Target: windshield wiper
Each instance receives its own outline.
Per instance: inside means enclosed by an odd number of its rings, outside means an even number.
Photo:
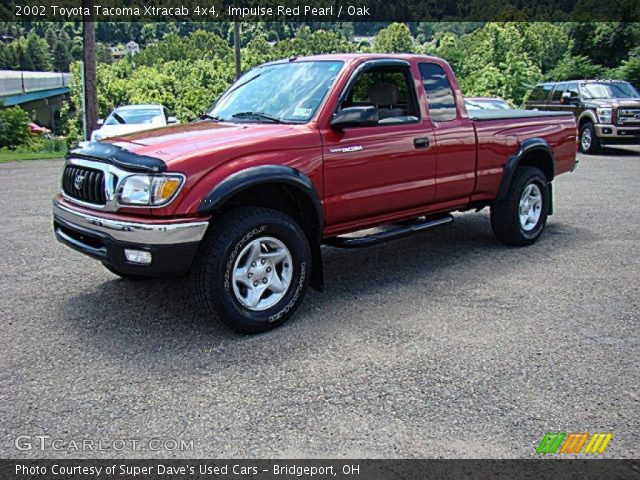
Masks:
[[[200,116],[201,121],[202,120],[206,120],[207,119],[212,120],[217,122],[221,122],[224,120],[218,116],[210,115],[209,113],[205,113]]]
[[[112,115],[116,120],[117,121],[121,124],[126,124],[127,122],[118,114],[114,112],[113,111]]]
[[[279,118],[266,114],[262,112],[256,112],[248,111],[246,112],[239,112],[232,115],[232,118],[252,118],[266,120],[275,123],[286,123]]]

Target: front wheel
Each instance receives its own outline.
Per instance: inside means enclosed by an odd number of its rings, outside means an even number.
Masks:
[[[241,208],[230,212],[215,222],[200,252],[195,272],[196,287],[200,302],[211,315],[234,329],[247,333],[254,333],[269,330],[285,322],[299,306],[306,292],[310,280],[311,258],[309,245],[305,234],[293,219],[281,212],[265,208]]]
[[[597,153],[600,148],[600,143],[596,135],[594,124],[590,122],[587,122],[581,127],[580,132],[579,142],[580,146],[580,152],[587,154],[593,154]]]
[[[533,244],[540,236],[545,228],[550,204],[548,183],[546,177],[539,169],[532,167],[520,167],[515,171],[508,193],[503,200],[492,205],[491,210],[491,226],[498,239],[510,245],[523,246]]]

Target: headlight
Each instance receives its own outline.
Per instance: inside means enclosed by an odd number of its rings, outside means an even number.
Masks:
[[[93,139],[95,141],[101,141],[103,137],[99,134],[94,134]]]
[[[612,108],[603,108],[597,107],[596,111],[598,118],[599,123],[611,123],[612,117]]]
[[[124,178],[119,186],[118,197],[118,202],[123,205],[152,206],[158,206],[166,204],[173,199],[182,184],[184,176],[178,175],[141,175],[132,175]]]

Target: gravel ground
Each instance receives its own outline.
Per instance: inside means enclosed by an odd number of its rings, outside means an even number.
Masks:
[[[58,186],[61,161],[35,161],[0,165],[0,236],[2,244],[0,287],[0,458],[104,457],[418,457],[512,458],[532,456],[545,431],[614,432],[606,457],[637,458],[640,452],[639,353],[640,243],[638,236],[640,153],[618,151],[606,156],[582,156],[578,170],[555,181],[556,210],[541,241],[532,247],[519,249],[501,246],[492,235],[486,212],[457,215],[453,226],[363,250],[325,249],[326,292],[310,292],[295,318],[274,332],[246,337],[209,323],[190,299],[188,283],[176,280],[127,283],[110,274],[98,263],[57,243],[52,234],[50,200]],[[173,439],[193,442],[193,449],[151,451],[147,442],[154,437],[171,450]],[[62,440],[62,451],[40,450],[35,434]],[[84,439],[103,442],[102,452],[74,451],[73,444]],[[15,437],[27,434],[30,443],[32,450],[17,450]]]

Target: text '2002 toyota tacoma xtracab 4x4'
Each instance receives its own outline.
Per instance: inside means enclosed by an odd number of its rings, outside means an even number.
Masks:
[[[243,332],[259,332],[284,323],[298,307],[308,286],[323,288],[321,245],[361,247],[453,222],[450,212],[491,207],[491,226],[499,239],[511,245],[532,245],[541,234],[552,211],[552,182],[557,175],[574,169],[576,162],[576,123],[572,113],[505,110],[467,112],[453,72],[445,61],[433,57],[409,55],[327,55],[271,62],[249,71],[225,92],[201,121],[94,142],[69,154],[63,173],[61,191],[53,201],[54,229],[59,241],[102,262],[111,272],[128,279],[192,273],[197,296],[212,316]],[[370,234],[353,234],[373,227],[382,227]]]

